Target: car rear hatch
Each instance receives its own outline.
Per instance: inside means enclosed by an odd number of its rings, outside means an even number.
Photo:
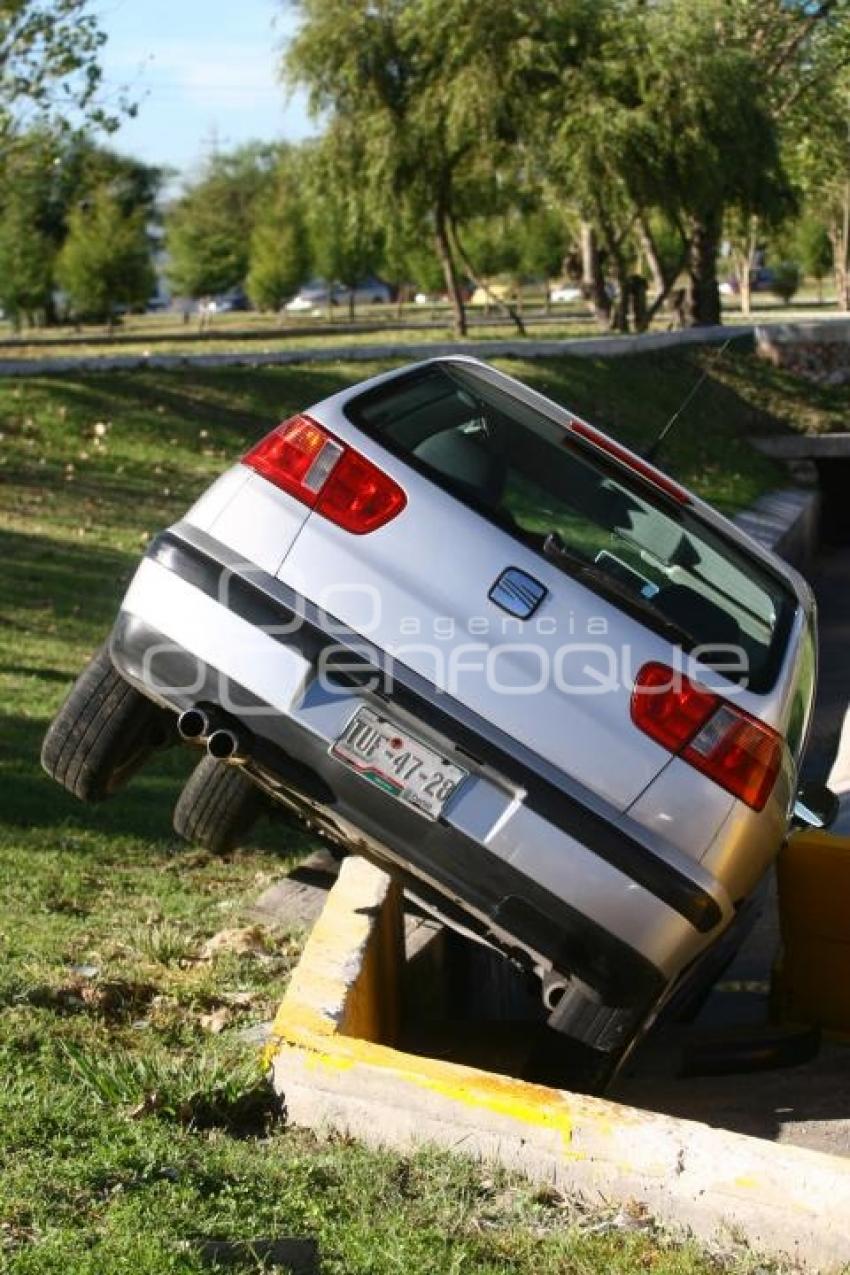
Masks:
[[[680,665],[685,650],[709,683],[751,707],[777,676],[796,601],[783,581],[697,515],[686,492],[608,439],[489,368],[452,359],[423,365],[345,400],[340,395],[276,431],[245,459],[253,467],[313,507],[278,574],[346,630],[352,630],[433,684],[435,694],[457,700],[623,812],[671,760],[670,743],[638,722],[632,709],[636,678],[647,665]],[[283,479],[277,454],[288,449]]]

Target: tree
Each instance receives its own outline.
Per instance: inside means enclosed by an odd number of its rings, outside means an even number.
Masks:
[[[59,255],[56,274],[58,283],[66,291],[76,316],[104,319],[112,326],[119,306],[133,307],[144,304],[152,292],[155,282],[144,216],[141,212],[125,213],[116,197],[103,188],[89,202],[74,209],[69,218],[68,237]]]
[[[520,258],[522,269],[531,276],[544,279],[545,304],[548,313],[550,302],[551,281],[561,275],[570,242],[570,237],[563,214],[558,210],[545,205],[528,214],[523,220],[520,231]]]
[[[686,320],[694,325],[718,323],[721,317],[716,268],[724,216],[736,210],[745,224],[753,217],[777,218],[793,205],[789,182],[781,161],[777,131],[772,118],[762,63],[730,33],[724,40],[725,0],[706,0],[696,8],[686,0],[671,0],[633,15],[635,51],[639,56],[638,110],[629,110],[627,94],[619,94],[629,116],[619,121],[623,132],[617,132],[628,199],[642,216],[653,207],[678,231],[687,283]]]
[[[403,205],[412,222],[428,225],[454,309],[456,332],[465,333],[466,321],[458,263],[457,229],[465,219],[487,205],[481,179],[491,180],[506,149],[516,137],[517,120],[529,101],[519,71],[535,66],[536,23],[509,0],[350,0],[297,0],[302,23],[285,59],[285,76],[291,86],[306,87],[312,114],[328,119],[328,132],[342,142],[337,155],[355,135],[364,159],[356,178],[375,222],[387,220],[388,210]]]
[[[261,309],[279,311],[286,300],[293,295],[309,273],[311,262],[310,247],[302,202],[299,195],[295,175],[282,165],[277,180],[275,195],[258,212],[250,243],[249,268],[246,281],[246,289],[252,301]]]
[[[795,201],[781,147],[782,119],[795,102],[810,113],[819,109],[817,63],[835,58],[848,10],[848,0],[828,0],[815,4],[780,0],[688,0],[599,0],[583,59],[563,68],[562,102],[554,91],[547,94],[548,126],[542,131],[553,177],[605,250],[608,268],[621,282],[631,269],[636,240],[656,282],[657,295],[645,319],[649,321],[683,269],[687,275],[686,318],[692,324],[714,323],[720,318],[716,265],[723,220],[734,212],[746,228],[753,217],[775,222],[793,211]],[[653,223],[659,219],[674,230],[681,246],[681,258],[667,269],[655,249]],[[613,323],[622,326],[622,308],[614,306]]]
[[[824,70],[819,83],[817,112],[807,112],[805,102],[796,103],[786,122],[787,146],[792,167],[798,182],[806,193],[808,207],[824,227],[830,242],[837,302],[840,309],[850,310],[850,127],[847,122],[850,109],[850,66],[830,64]]]
[[[19,330],[24,320],[31,325],[47,314],[51,304],[51,290],[55,248],[47,236],[38,229],[37,210],[25,189],[19,189],[6,199],[0,219],[0,303],[15,329]]]
[[[2,167],[4,180],[0,186],[0,239],[3,245],[0,272],[0,300],[15,323],[50,320],[54,317],[52,271],[55,259],[66,237],[70,213],[74,207],[85,206],[98,189],[109,190],[126,214],[138,209],[148,222],[156,219],[155,200],[161,177],[160,171],[97,145],[89,138],[61,133],[42,125],[19,136],[17,145],[6,157]]]
[[[355,311],[355,287],[359,281],[376,270],[382,257],[383,234],[364,189],[363,174],[364,157],[358,137],[352,132],[339,126],[330,131],[318,146],[309,149],[306,156],[307,215],[312,259],[317,272],[328,284],[330,306],[332,284],[342,283],[348,291],[349,317],[353,319]]]
[[[36,120],[49,120],[54,127],[68,128],[72,112],[80,112],[87,123],[112,131],[118,124],[116,111],[107,109],[100,100],[102,73],[98,58],[106,39],[90,0],[0,0],[0,154],[6,154],[13,139]],[[119,98],[117,112],[135,113],[135,107]]]
[[[799,267],[795,262],[782,261],[774,269],[774,276],[771,286],[771,291],[776,295],[787,305],[799,288],[801,280],[801,275]]]
[[[410,208],[390,208],[384,229],[381,268],[386,277],[398,282],[397,312],[400,319],[405,299],[409,299],[416,291],[438,295],[442,292],[444,285],[443,271],[435,252],[428,224],[412,216]]]
[[[811,212],[807,212],[798,222],[793,238],[794,255],[799,259],[805,274],[815,279],[818,286],[818,300],[823,301],[823,281],[832,267],[832,246],[828,232],[822,221]]]
[[[212,154],[198,180],[188,186],[166,217],[167,245],[170,257],[169,277],[175,290],[183,296],[198,297],[223,292],[244,282],[249,268],[251,238],[260,202],[272,194],[279,155],[275,147],[258,144],[250,144],[227,154]]]

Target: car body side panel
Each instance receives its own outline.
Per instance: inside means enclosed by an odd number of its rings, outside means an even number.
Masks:
[[[309,507],[244,466],[238,466],[248,476],[206,529],[226,544],[249,564],[253,564],[272,574],[276,573],[295,542],[309,515]]]
[[[208,532],[215,521],[249,480],[252,472],[244,466],[238,464],[230,467],[215,480],[200,496],[185,514],[183,520],[200,529]]]

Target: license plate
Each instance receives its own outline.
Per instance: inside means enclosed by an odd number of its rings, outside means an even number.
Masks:
[[[428,818],[438,819],[445,804],[466,777],[468,772],[448,762],[439,754],[370,709],[360,708],[331,748],[331,753],[355,770],[363,777]]]

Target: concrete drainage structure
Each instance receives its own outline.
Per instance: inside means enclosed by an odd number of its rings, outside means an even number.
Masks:
[[[836,1271],[850,1262],[850,1162],[839,1159],[512,1078],[455,1063],[403,1052],[398,1046],[404,1005],[402,896],[386,875],[359,858],[347,859],[307,944],[276,1018],[266,1057],[292,1123],[321,1131],[337,1130],[373,1144],[408,1150],[426,1143],[489,1160],[555,1186],[594,1205],[636,1203],[671,1230],[729,1246],[740,1242],[769,1259],[790,1261],[810,1271]]]

